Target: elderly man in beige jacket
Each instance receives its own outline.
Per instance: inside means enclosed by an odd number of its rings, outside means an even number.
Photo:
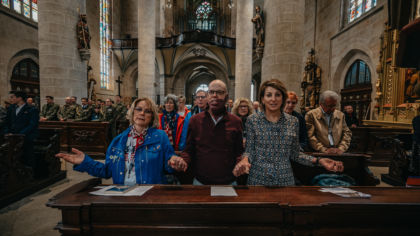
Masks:
[[[319,107],[308,112],[305,117],[309,141],[310,146],[316,151],[331,154],[336,154],[340,155],[348,149],[351,141],[352,134],[350,130],[346,125],[345,116],[341,111],[335,109],[340,96],[334,91],[327,90],[322,93],[320,97],[320,107]]]

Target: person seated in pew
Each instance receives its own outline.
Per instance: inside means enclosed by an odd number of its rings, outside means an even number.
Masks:
[[[335,109],[340,96],[334,91],[326,90],[320,96],[320,107],[319,107],[308,112],[305,117],[308,134],[309,143],[311,148],[318,152],[341,155],[344,152],[346,152],[350,145],[352,134],[351,130],[347,126],[343,112]]]
[[[262,84],[259,91],[259,101],[261,105],[261,112],[252,115],[247,119],[246,126],[247,131],[246,148],[241,161],[233,171],[234,176],[239,176],[245,173],[249,173],[248,180],[248,185],[285,186],[295,185],[295,180],[291,164],[291,160],[309,166],[314,166],[319,165],[330,171],[343,171],[344,168],[342,162],[337,161],[327,158],[316,158],[300,152],[299,141],[299,123],[297,118],[284,112],[285,103],[288,98],[287,91],[282,82],[276,79],[272,79]]]
[[[88,105],[88,99],[86,98],[81,98],[81,101],[82,105],[76,108],[76,117],[74,121],[91,121],[91,119],[93,111],[92,107]]]
[[[42,109],[40,115],[40,121],[56,121],[58,120],[57,113],[58,113],[60,109],[59,105],[54,103],[54,97],[50,96],[46,96],[46,101],[47,103],[42,106]]]
[[[72,104],[71,97],[66,97],[65,100],[65,105],[63,105],[60,109],[57,114],[59,120],[62,121],[72,121],[76,116],[76,106]]]
[[[95,106],[92,113],[91,120],[92,121],[102,121],[103,117],[103,114],[102,114],[100,105],[95,105]]]
[[[354,113],[352,105],[345,105],[344,108],[345,120],[348,127],[355,128],[359,126],[359,121],[355,113]]]
[[[55,155],[74,165],[74,170],[85,172],[97,177],[108,178],[112,177],[114,184],[134,185],[137,184],[166,184],[165,171],[170,172],[174,170],[179,170],[174,164],[177,160],[181,158],[174,155],[174,151],[165,132],[157,129],[159,122],[156,105],[148,98],[143,97],[135,100],[131,106],[129,111],[127,117],[130,122],[130,127],[122,133],[113,139],[107,150],[105,163],[96,161],[77,149],[72,149],[73,154],[61,153]]]
[[[174,165],[186,172],[189,163],[194,174],[193,185],[212,184],[237,185],[236,178],[231,171],[237,166],[241,159],[243,151],[242,126],[240,118],[232,114],[227,112],[225,104],[228,100],[228,93],[226,85],[222,80],[214,80],[209,84],[208,97],[209,109],[202,112],[191,117],[188,128],[186,146],[181,154],[182,160],[177,159]]]

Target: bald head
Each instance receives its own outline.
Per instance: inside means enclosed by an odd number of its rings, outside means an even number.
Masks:
[[[210,112],[213,114],[220,114],[225,108],[225,104],[228,98],[227,86],[226,85],[223,81],[219,80],[213,80],[209,85],[208,95],[209,99],[208,103],[210,108]]]
[[[65,100],[66,105],[67,104],[71,104],[71,98],[70,97],[66,97]]]
[[[212,86],[214,87],[216,86],[223,89],[223,90],[227,95],[227,87],[225,83],[221,80],[212,80],[214,81],[210,82],[209,87],[209,91]]]

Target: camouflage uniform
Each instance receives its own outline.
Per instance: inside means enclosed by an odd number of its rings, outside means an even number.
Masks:
[[[42,108],[40,116],[46,118],[48,122],[49,121],[57,121],[58,119],[58,117],[57,116],[60,109],[59,105],[53,103],[51,104],[44,104]]]
[[[126,121],[126,119],[127,109],[125,105],[121,103],[117,103],[115,107],[116,111],[116,121]]]
[[[77,107],[76,110],[76,117],[75,121],[91,121],[91,117],[93,112],[93,107],[88,105],[84,106],[86,107],[81,106]]]
[[[116,136],[116,110],[114,106],[104,106],[103,109],[103,117],[102,121],[106,121],[109,122],[111,134],[112,138]]]
[[[64,104],[66,105],[63,105],[58,113],[58,118],[61,119],[67,120],[71,120],[75,119],[76,113],[76,106],[74,105]]]

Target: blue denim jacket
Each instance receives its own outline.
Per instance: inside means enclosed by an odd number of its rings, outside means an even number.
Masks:
[[[144,143],[136,150],[135,159],[135,166],[136,180],[137,184],[166,184],[165,170],[170,173],[174,171],[168,164],[168,160],[174,155],[174,151],[165,132],[154,128],[149,128],[145,137]],[[105,164],[94,160],[87,155],[82,163],[78,165],[75,165],[73,169],[82,172],[87,172],[91,175],[103,178],[108,178],[112,177],[114,184],[124,184],[125,174],[125,150],[130,128],[129,128],[114,138],[107,150]]]

